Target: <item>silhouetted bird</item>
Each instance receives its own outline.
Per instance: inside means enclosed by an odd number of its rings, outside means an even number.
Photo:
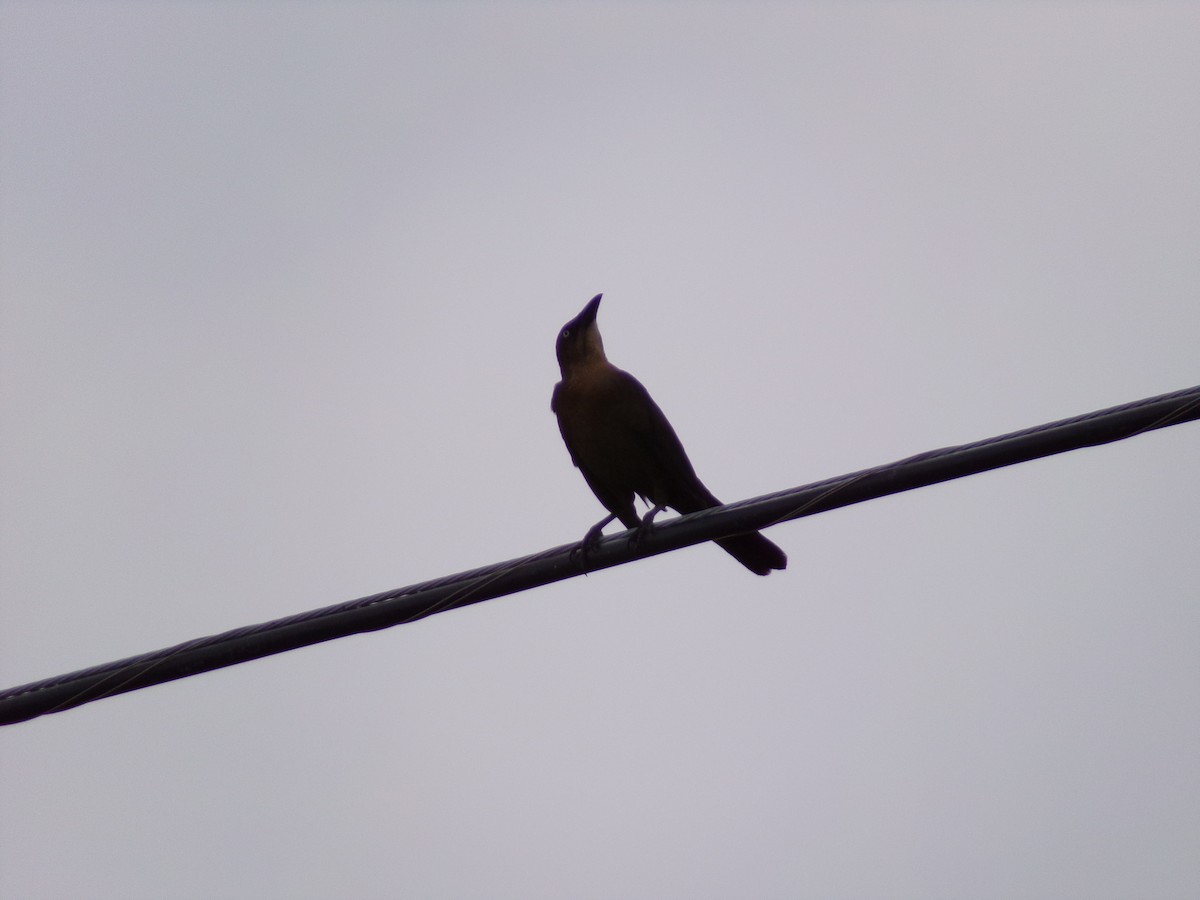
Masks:
[[[720,501],[700,482],[673,428],[640,381],[608,362],[596,321],[601,295],[597,295],[559,333],[555,349],[563,378],[554,389],[551,405],[572,460],[610,515],[587,532],[583,544],[585,551],[615,517],[628,528],[648,527],[655,514],[667,506],[685,514],[720,505]],[[758,576],[786,567],[787,557],[780,548],[757,532],[718,539],[716,543]],[[634,507],[635,494],[653,507],[640,521]]]

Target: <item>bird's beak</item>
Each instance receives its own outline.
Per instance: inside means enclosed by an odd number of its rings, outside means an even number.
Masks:
[[[578,327],[585,327],[591,324],[595,321],[602,296],[602,294],[597,294],[583,309],[573,322]]]

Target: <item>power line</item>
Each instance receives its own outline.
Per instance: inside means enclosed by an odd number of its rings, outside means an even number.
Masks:
[[[628,531],[602,539],[582,558],[574,542],[531,555],[284,618],[189,641],[179,645],[0,691],[0,726],[68,709],[91,701],[333,639],[410,622],[439,613],[672,550],[964,476],[1085,447],[1107,443],[1200,418],[1200,390],[1197,386],[963,445],[931,451],[893,463],[681,517],[658,524],[631,546]]]

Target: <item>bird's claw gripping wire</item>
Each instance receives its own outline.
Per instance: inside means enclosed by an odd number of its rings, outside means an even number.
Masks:
[[[581,572],[587,573],[588,554],[591,549],[601,538],[603,529],[611,522],[616,519],[616,515],[610,515],[590,528],[580,543],[571,550],[569,556],[570,560],[574,562],[577,552],[579,556],[578,564]]]
[[[658,514],[667,508],[661,505],[656,505],[647,512],[642,518],[638,526],[633,529],[628,541],[628,548],[635,549],[640,541],[653,530],[653,520]]]

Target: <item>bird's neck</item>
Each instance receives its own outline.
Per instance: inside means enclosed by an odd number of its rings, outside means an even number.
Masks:
[[[614,369],[603,353],[590,354],[583,358],[575,360],[561,368],[562,376],[565,381],[586,380],[593,377],[601,376]]]

